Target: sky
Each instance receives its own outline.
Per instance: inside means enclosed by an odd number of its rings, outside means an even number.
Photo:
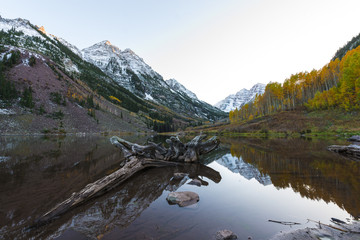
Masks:
[[[319,69],[329,62],[339,48],[360,33],[360,0],[204,0],[70,0],[55,1],[43,0],[13,0],[9,1],[1,0],[0,15],[4,18],[23,18],[38,26],[44,26],[46,31],[64,39],[82,49],[104,40],[108,40],[121,49],[130,48],[165,79],[174,78],[196,94],[200,100],[213,104],[244,88],[249,89],[256,83],[282,82],[297,72]]]

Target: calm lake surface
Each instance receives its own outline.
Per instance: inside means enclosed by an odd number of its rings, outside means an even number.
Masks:
[[[103,196],[90,201],[84,205],[74,209],[45,226],[34,228],[29,228],[39,217],[75,192],[81,190],[85,185],[117,170],[124,159],[119,150],[110,144],[109,138],[104,136],[51,138],[23,137],[0,137],[0,239],[196,239],[212,239],[218,230],[229,229],[238,235],[239,239],[246,239],[250,236],[255,240],[266,239],[281,231],[314,226],[308,219],[329,223],[332,216],[343,220],[360,217],[360,163],[349,160],[326,150],[327,146],[333,144],[349,144],[343,140],[222,138],[221,148],[203,157],[203,162],[206,166],[194,164],[190,166],[150,169],[138,174],[130,180]],[[169,191],[193,191],[199,194],[200,200],[197,204],[184,208],[167,204],[166,197]],[[144,144],[148,141],[161,142],[161,138],[153,139],[143,136],[121,136],[130,141]],[[190,173],[189,177],[180,182],[172,179],[174,172],[185,171]],[[208,185],[199,187],[188,184],[192,178],[199,176]],[[302,223],[292,227],[270,222],[267,220],[288,221]]]

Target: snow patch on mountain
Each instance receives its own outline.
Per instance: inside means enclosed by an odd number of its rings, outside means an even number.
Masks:
[[[145,96],[145,98],[144,99],[152,101],[154,101],[154,99],[150,94],[146,93]]]
[[[10,115],[15,113],[11,110],[7,109],[0,109],[0,114],[3,115]]]
[[[264,84],[258,83],[253,86],[250,90],[245,89],[245,88],[240,90],[240,91],[235,94],[232,94],[227,97],[223,100],[215,104],[214,106],[225,112],[229,112],[237,108],[239,109],[244,105],[247,103],[252,102],[255,98],[257,94],[264,94],[266,85]]]
[[[171,89],[175,91],[184,93],[188,96],[193,99],[198,99],[195,93],[194,93],[189,90],[184,86],[176,80],[174,79],[170,79],[165,81],[170,87]]]

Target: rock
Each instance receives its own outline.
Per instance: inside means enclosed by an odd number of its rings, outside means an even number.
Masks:
[[[359,239],[359,234],[356,232],[360,232],[360,221],[352,221],[352,224],[346,224],[346,228],[338,226],[336,227],[346,230],[345,232],[335,229],[327,227],[317,228],[308,228],[300,229],[289,231],[281,232],[269,239],[271,240],[292,240],[296,239],[307,240],[318,240],[320,236],[329,236],[325,239],[346,240],[350,240]]]
[[[226,230],[221,230],[216,233],[216,240],[225,240],[238,239],[237,235],[232,232],[232,231],[225,229]]]
[[[340,146],[342,145],[332,145],[328,147],[329,152],[330,151],[332,151],[342,155],[350,159],[359,161],[360,159],[360,146],[358,145]]]
[[[170,205],[171,204],[177,204],[181,207],[183,207],[191,205],[197,203],[199,200],[199,196],[197,193],[188,191],[183,191],[185,192],[172,192],[168,194],[167,198],[166,198]]]
[[[203,184],[202,183],[201,181],[197,179],[194,179],[187,184],[191,185],[195,185],[199,187]]]
[[[350,141],[355,142],[360,142],[360,135],[355,135],[353,136],[352,136],[346,140]]]
[[[174,173],[173,179],[177,180],[181,180],[182,179],[186,176],[188,175],[185,173]]]

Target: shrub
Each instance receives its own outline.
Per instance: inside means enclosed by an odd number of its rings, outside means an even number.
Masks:
[[[29,64],[32,68],[36,63],[36,58],[32,55],[29,59]]]
[[[66,102],[64,97],[60,94],[62,93],[55,92],[51,92],[50,95],[50,100],[59,105],[61,105],[66,106]]]
[[[269,130],[265,128],[262,128],[260,131],[260,133],[268,134],[269,132]]]
[[[64,114],[60,109],[59,111],[51,113],[50,116],[51,118],[55,120],[57,119],[62,120],[64,116]]]

